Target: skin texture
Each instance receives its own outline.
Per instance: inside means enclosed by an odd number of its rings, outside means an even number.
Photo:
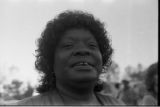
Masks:
[[[56,79],[56,83],[58,90],[59,90],[64,94],[71,97],[83,101],[81,100],[86,100],[94,98],[95,100],[94,91],[94,87],[99,76],[100,72],[102,69],[102,56],[98,46],[97,42],[94,37],[89,31],[82,29],[73,29],[68,31],[63,35],[63,36],[58,45],[56,49],[53,68],[54,68]],[[72,66],[78,62],[87,62],[92,65],[82,66]]]
[[[67,31],[59,43],[59,44],[57,47],[55,54],[54,67],[56,78],[59,80],[63,79],[68,80],[68,79],[72,81],[75,80],[78,82],[83,80],[86,81],[92,81],[97,79],[101,70],[102,70],[102,58],[98,45],[96,41],[90,32],[85,30],[81,30],[75,29],[76,30],[71,30]],[[74,64],[78,62],[87,62],[91,64],[92,66],[83,67],[75,66],[72,67],[73,63]],[[64,77],[65,76],[67,77]]]

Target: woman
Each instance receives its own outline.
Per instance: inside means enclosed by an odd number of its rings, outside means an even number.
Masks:
[[[130,85],[130,81],[126,80],[122,80],[122,91],[121,89],[117,97],[123,101],[126,105],[133,106],[137,105],[137,101],[138,97],[136,93]]]
[[[147,93],[143,98],[140,104],[143,105],[158,105],[157,99],[158,91],[158,63],[155,63],[150,66],[149,67],[147,70],[145,81],[145,84],[148,92]]]
[[[19,105],[119,105],[124,104],[113,97],[101,95],[99,92],[102,88],[98,81],[99,81],[99,76],[102,72],[102,69],[109,66],[111,61],[112,50],[108,36],[107,32],[104,27],[104,24],[97,19],[91,14],[80,11],[65,11],[57,16],[57,17],[49,22],[46,27],[38,41],[38,46],[35,66],[38,71],[42,74],[41,83],[37,89],[40,95],[25,99],[16,103]]]

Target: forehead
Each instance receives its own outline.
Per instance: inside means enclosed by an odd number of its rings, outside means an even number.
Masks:
[[[80,29],[72,29],[67,31],[66,31],[61,39],[62,40],[76,40],[74,41],[79,40],[95,40],[96,41],[93,34],[89,31],[88,30]]]

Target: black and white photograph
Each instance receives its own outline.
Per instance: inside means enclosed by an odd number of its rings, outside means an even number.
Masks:
[[[158,0],[0,0],[0,106],[159,106],[158,95]]]

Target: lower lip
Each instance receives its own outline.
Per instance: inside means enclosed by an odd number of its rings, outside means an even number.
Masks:
[[[91,71],[92,70],[92,66],[88,65],[86,66],[82,66],[78,65],[80,66],[74,66],[73,68],[77,70],[75,71]]]

